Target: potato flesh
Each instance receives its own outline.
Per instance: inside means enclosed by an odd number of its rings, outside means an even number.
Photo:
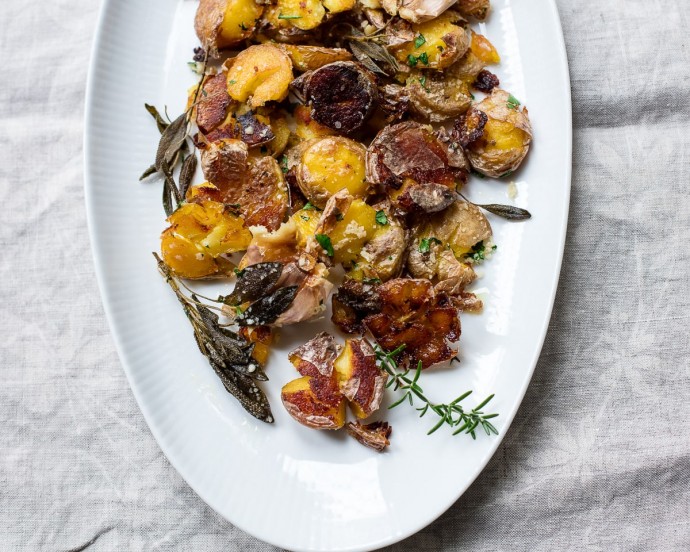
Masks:
[[[287,54],[275,46],[268,44],[250,46],[238,55],[228,73],[228,93],[233,100],[245,102],[251,107],[260,107],[271,101],[281,101],[287,97],[289,85],[293,78],[291,62]]]
[[[484,151],[507,150],[521,148],[525,142],[526,136],[525,132],[508,122],[491,119],[489,119],[484,128],[484,133],[482,137]]]
[[[297,243],[298,247],[302,248],[306,247],[308,238],[314,236],[320,217],[320,212],[313,209],[306,210],[302,209],[292,215],[291,219],[293,220],[297,228]]]
[[[376,365],[376,359],[372,349],[361,340],[347,340],[344,348],[334,363],[334,369],[340,390],[345,395],[354,414],[361,419],[366,418],[379,408],[386,377]]]
[[[256,4],[255,0],[228,0],[222,22],[219,29],[219,33],[217,41],[220,48],[235,45],[252,35],[257,21],[263,13],[263,7]]]
[[[418,59],[416,68],[430,68],[441,69],[449,66],[465,52],[459,52],[459,56],[448,56],[446,51],[450,46],[444,39],[447,35],[458,36],[461,32],[464,37],[464,30],[452,23],[458,19],[454,14],[445,13],[437,18],[423,23],[411,25],[416,37],[423,36],[426,41],[417,48],[414,41],[404,45],[395,51],[395,56],[401,63],[409,64],[408,56],[413,56]],[[418,58],[424,54],[428,57],[428,64],[425,64]]]
[[[326,11],[319,0],[278,0],[273,9],[277,14],[273,16],[279,21],[289,23],[284,26],[293,26],[302,30],[310,30],[318,27],[326,15]]]
[[[366,150],[358,143],[343,137],[333,137],[320,140],[304,151],[298,171],[298,179],[300,187],[307,198],[319,207],[323,207],[328,198],[340,190],[345,189],[354,197],[361,198],[367,196],[368,188],[365,164]]]
[[[251,240],[251,234],[245,226],[242,218],[229,212],[223,204],[215,201],[205,201],[198,203],[185,203],[168,218],[170,227],[163,232],[161,239],[161,250],[163,259],[175,273],[184,278],[201,278],[223,273],[226,267],[219,256],[245,250]]]
[[[355,199],[347,210],[342,216],[342,218],[328,234],[330,238],[335,254],[333,258],[334,262],[349,265],[358,257],[365,243],[372,239],[376,231],[376,210],[360,199]]]
[[[299,71],[308,71],[317,69],[325,65],[338,61],[347,61],[351,60],[353,56],[347,50],[339,48],[327,48],[315,46],[297,45],[284,44],[280,46],[289,56],[295,69]]]
[[[348,11],[354,8],[356,1],[354,0],[323,0],[322,4],[328,11],[328,12],[333,14]]]
[[[295,135],[303,141],[335,135],[336,132],[323,125],[320,124],[311,118],[311,110],[308,106],[300,105],[294,109],[293,115],[295,122]]]

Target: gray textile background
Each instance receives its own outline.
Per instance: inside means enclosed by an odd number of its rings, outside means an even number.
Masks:
[[[690,147],[690,62],[688,38],[690,4],[684,0],[559,1],[569,54],[574,96],[575,147],[571,218],[560,287],[551,326],[535,376],[514,424],[499,451],[475,484],[444,517],[391,551],[468,550],[690,550]],[[182,481],[159,450],[137,408],[114,350],[95,282],[84,211],[82,172],[82,129],[84,82],[98,4],[92,0],[54,0],[47,2],[10,2],[0,2],[0,52],[4,67],[0,88],[0,245],[0,550],[68,551],[99,537],[88,550],[268,551],[274,549],[242,533],[213,513]]]

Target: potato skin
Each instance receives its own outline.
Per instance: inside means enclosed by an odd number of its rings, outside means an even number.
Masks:
[[[470,17],[482,21],[486,19],[491,7],[490,0],[457,0],[455,7],[463,16]]]
[[[344,349],[335,361],[334,366],[340,390],[347,399],[353,412],[358,418],[363,419],[368,417],[380,408],[388,375],[377,366],[374,350],[368,342],[362,339],[350,339],[346,341]]]
[[[217,57],[219,49],[235,46],[253,35],[256,23],[263,11],[263,7],[259,5],[253,0],[201,0],[195,16],[195,30],[201,43],[212,57]]]
[[[253,45],[241,52],[236,58],[228,72],[227,88],[229,96],[236,101],[245,102],[252,108],[260,107],[271,101],[281,101],[287,97],[289,85],[293,78],[291,61],[287,54],[279,48],[270,44]]]
[[[345,420],[345,411],[346,403],[333,378],[304,376],[288,383],[281,389],[281,399],[288,413],[301,424],[313,429],[320,429],[335,430],[343,427]]]
[[[484,113],[488,119],[484,127],[481,137],[473,141],[466,150],[467,156],[473,168],[486,176],[497,178],[517,170],[528,153],[532,138],[532,131],[527,109],[519,107],[510,102],[511,96],[508,92],[500,89],[494,89],[492,94],[476,105],[476,109]]]
[[[471,106],[472,100],[468,85],[460,79],[443,74],[431,74],[424,76],[416,72],[408,78],[406,87],[408,91],[412,109],[415,114],[430,122],[441,122],[464,113]]]

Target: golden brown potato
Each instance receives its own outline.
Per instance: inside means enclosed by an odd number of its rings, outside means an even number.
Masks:
[[[222,139],[208,144],[201,151],[201,167],[205,178],[220,189],[223,197],[237,187],[241,187],[247,169],[248,147],[246,143],[236,139]]]
[[[290,415],[301,424],[314,429],[328,429],[333,430],[341,428],[345,422],[345,400],[333,378],[304,376],[290,382],[283,387],[281,393],[282,402]]]
[[[253,35],[256,23],[263,11],[263,7],[259,5],[253,0],[201,0],[195,18],[195,30],[201,43],[208,51],[211,56],[215,57],[219,49],[234,46]]]
[[[238,55],[228,72],[227,89],[231,98],[237,101],[244,102],[253,108],[265,105],[268,101],[281,101],[287,97],[289,85],[293,78],[291,61],[287,54],[278,47],[268,44],[250,46]]]
[[[196,122],[199,129],[202,134],[207,134],[220,126],[226,119],[232,101],[227,92],[227,84],[226,86],[227,75],[225,72],[221,72],[216,75],[209,76],[204,79],[201,92],[197,95],[197,86],[192,87],[189,92],[189,97],[188,108],[191,107],[195,97],[197,104],[194,108],[192,116]]]
[[[457,351],[450,348],[447,342],[456,342],[460,336],[460,324],[456,308],[440,305],[430,281],[426,279],[393,279],[376,288],[382,302],[381,312],[365,317],[364,323],[382,348],[391,352],[405,343],[405,348],[399,355],[399,360],[402,365],[407,365],[414,369],[420,361],[423,369],[438,363],[448,361],[456,355]]]
[[[270,346],[273,342],[273,337],[272,328],[268,326],[257,326],[252,328],[244,326],[240,328],[239,333],[248,342],[254,344],[252,353],[252,357],[258,362],[260,366],[265,367],[270,353]]]
[[[519,101],[507,92],[499,89],[494,89],[491,95],[476,105],[476,109],[484,113],[488,119],[484,126],[482,135],[470,143],[466,151],[469,160],[473,168],[484,175],[497,178],[511,173],[518,169],[528,152],[532,137],[532,131],[527,109],[521,107]]]
[[[164,262],[179,276],[185,278],[200,278],[229,275],[232,271],[233,265],[224,259],[223,255],[245,250],[250,243],[251,234],[244,225],[243,219],[227,208],[224,204],[212,201],[202,201],[198,203],[185,203],[168,218],[169,227],[161,235],[161,251]]]
[[[354,197],[364,198],[368,195],[369,189],[365,175],[365,167],[366,149],[359,143],[343,137],[334,136],[323,138],[313,143],[302,152],[300,162],[296,170],[297,182],[302,192],[308,200],[319,208],[323,208],[330,197],[339,190],[345,189]]]
[[[289,360],[302,376],[323,377],[330,377],[333,373],[334,364],[339,353],[339,347],[332,335],[322,331],[306,343],[289,353]]]
[[[451,65],[466,53],[470,45],[470,36],[468,32],[461,24],[463,20],[456,12],[447,11],[435,19],[412,25],[415,38],[399,46],[395,46],[391,48],[397,60],[402,63],[418,69],[442,69]]]
[[[364,339],[352,339],[346,341],[344,349],[335,361],[334,367],[340,391],[347,399],[354,414],[361,419],[366,418],[379,409],[388,375],[377,366],[374,350]]]
[[[348,61],[352,59],[352,54],[347,50],[340,48],[329,48],[317,46],[299,45],[283,44],[278,46],[287,53],[291,60],[295,69],[302,72],[314,70],[330,63],[338,61]]]
[[[323,5],[328,12],[329,13],[334,14],[352,10],[356,4],[356,0],[321,0]]]
[[[485,36],[473,31],[470,47],[473,54],[480,60],[488,65],[500,63],[500,56],[494,46]]]
[[[407,88],[410,100],[410,104],[414,113],[431,122],[441,122],[464,113],[471,106],[472,98],[468,84],[462,80],[442,73],[423,74],[414,71],[407,81]]]

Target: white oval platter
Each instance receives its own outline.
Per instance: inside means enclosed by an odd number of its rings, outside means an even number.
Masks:
[[[198,42],[193,31],[194,0],[105,0],[94,46],[87,93],[85,144],[86,201],[97,276],[115,343],[136,399],[160,447],[185,480],[208,504],[239,528],[267,542],[293,551],[368,551],[401,540],[432,522],[456,501],[486,465],[506,433],[527,388],[547,330],[558,281],[566,231],[570,188],[572,131],[569,74],[559,19],[554,0],[496,0],[488,23],[477,26],[496,44],[503,60],[497,70],[502,86],[528,106],[536,139],[525,166],[513,176],[518,196],[510,200],[506,183],[472,178],[465,192],[477,203],[512,203],[530,210],[534,217],[527,223],[510,223],[491,217],[499,250],[481,269],[484,274],[475,286],[486,302],[483,314],[462,316],[461,363],[423,373],[425,394],[438,402],[448,402],[468,388],[475,391],[464,403],[471,407],[493,392],[491,410],[501,414],[494,421],[501,436],[453,437],[446,427],[427,437],[432,418],[421,419],[406,405],[381,413],[394,427],[390,451],[379,455],[344,435],[312,431],[293,422],[280,403],[280,387],[297,375],[286,359],[286,352],[322,329],[332,327],[324,320],[285,330],[269,361],[266,389],[276,420],[271,426],[251,418],[224,389],[196,347],[190,327],[173,294],[157,272],[151,252],[159,249],[158,237],[164,226],[160,182],[137,183],[138,176],[152,161],[159,135],[143,108],[144,102],[167,107],[172,117],[184,109],[186,89],[196,81],[187,65]]]

